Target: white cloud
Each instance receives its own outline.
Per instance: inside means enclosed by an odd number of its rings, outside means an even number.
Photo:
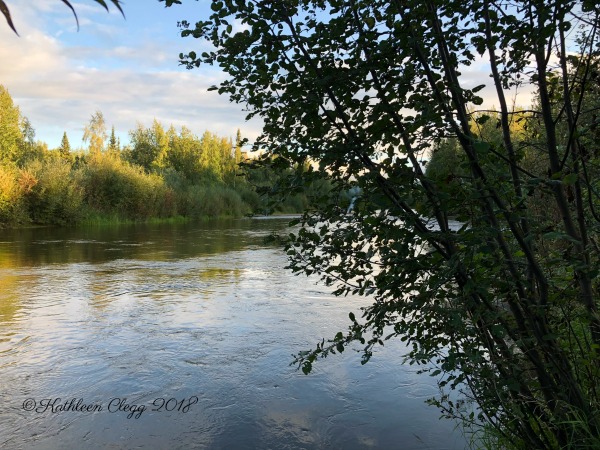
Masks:
[[[491,70],[489,60],[484,57],[477,56],[471,65],[460,67],[461,76],[460,80],[462,87],[471,89],[482,84],[486,86],[476,94],[483,99],[483,104],[477,107],[477,109],[499,109],[499,104],[498,95],[491,74]],[[528,108],[531,104],[534,96],[533,92],[533,88],[530,84],[524,83],[521,87],[504,90],[504,95],[508,104],[509,110],[512,106]]]
[[[77,34],[72,12],[58,0],[45,2],[24,2],[12,8],[13,17],[19,33],[19,38],[4,24],[0,24],[0,83],[7,87],[24,114],[29,117],[37,131],[37,137],[53,147],[59,144],[63,131],[67,131],[73,146],[80,145],[83,127],[96,110],[102,110],[108,125],[113,124],[122,140],[126,142],[128,131],[135,128],[137,121],[149,126],[155,117],[166,125],[187,126],[200,135],[205,129],[226,136],[234,136],[238,126],[244,136],[254,140],[260,133],[260,123],[257,119],[247,124],[241,105],[231,104],[226,97],[207,91],[208,87],[219,82],[223,75],[210,67],[185,72],[178,64],[177,54],[191,47],[200,52],[205,49],[200,41],[183,40],[178,37],[174,23],[164,21],[173,17],[143,17],[138,9],[124,20],[113,7],[109,15],[92,2],[75,4],[81,29]],[[466,88],[486,83],[486,88],[478,94],[485,100],[482,108],[499,107],[487,60],[479,57],[472,65],[462,68],[461,82]],[[528,106],[531,102],[531,89],[522,88],[516,106]],[[235,20],[233,29],[240,31],[248,27]],[[148,9],[159,7],[157,2],[148,1]],[[507,98],[512,99],[515,93],[507,92]]]
[[[14,7],[12,11],[20,37],[16,36],[7,26],[0,25],[0,83],[6,87],[24,115],[28,116],[37,132],[37,138],[53,147],[59,144],[63,131],[67,131],[72,145],[80,146],[83,127],[96,110],[102,111],[109,126],[113,123],[122,141],[126,141],[128,131],[135,128],[137,121],[149,126],[154,118],[168,126],[171,122],[177,127],[185,125],[198,134],[208,130],[224,136],[234,137],[237,128],[241,128],[243,136],[255,139],[260,131],[260,122],[246,123],[242,106],[230,103],[226,97],[207,91],[208,87],[219,82],[223,75],[209,67],[189,72],[179,67],[177,56],[184,42],[164,39],[160,36],[138,43],[131,37],[137,33],[143,36],[147,31],[133,30],[125,36],[122,29],[90,20],[88,15],[99,14],[98,7],[82,4],[75,5],[80,20],[81,30],[75,35],[69,31],[50,33],[41,14],[61,11],[65,26],[74,28],[74,19],[69,10],[57,1],[36,9],[29,5]],[[69,40],[79,42],[75,45],[67,45]]]

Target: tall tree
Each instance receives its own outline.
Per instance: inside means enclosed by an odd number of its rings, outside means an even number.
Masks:
[[[111,132],[108,143],[108,148],[107,146],[108,151],[113,153],[117,153],[120,151],[120,147],[119,143],[115,134],[115,129],[113,125],[111,128]]]
[[[201,163],[202,149],[202,144],[200,140],[189,128],[183,126],[178,134],[172,133],[172,130],[169,131],[170,136],[170,144],[168,156],[168,165],[185,176],[189,181],[198,182],[204,172],[204,168]]]
[[[164,128],[160,122],[155,118],[153,121],[151,131],[152,129],[152,134],[153,144],[156,150],[156,155],[153,162],[154,169],[160,169],[166,167],[167,163],[169,147],[169,137],[167,132],[165,132]]]
[[[148,172],[154,171],[168,166],[168,156],[170,140],[162,125],[158,120],[154,119],[153,123],[151,128],[146,128],[139,122],[135,130],[130,131],[130,137],[132,146],[129,157],[131,161],[143,167]]]
[[[329,178],[334,186],[317,211],[304,214],[303,226],[288,247],[293,271],[320,274],[326,283],[337,285],[336,293],[374,294],[373,304],[364,309],[362,320],[351,313],[349,329],[297,358],[306,373],[318,357],[340,352],[356,341],[362,345],[364,363],[383,340],[396,335],[408,343],[411,363],[432,363],[424,369],[441,378],[440,385],[459,389],[477,402],[476,419],[498,433],[504,444],[522,448],[550,449],[598,446],[600,397],[596,379],[600,376],[599,249],[598,191],[587,175],[579,122],[586,92],[572,88],[578,85],[566,64],[568,53],[577,53],[582,65],[576,73],[583,79],[591,77],[589,68],[598,48],[599,10],[595,2],[574,0],[503,2],[484,0],[431,0],[419,3],[396,0],[292,0],[279,2],[252,0],[212,2],[213,16],[193,26],[182,20],[182,35],[209,40],[215,50],[180,56],[188,68],[217,63],[230,77],[214,89],[251,109],[248,117],[259,116],[264,122],[263,132],[254,147],[266,150],[265,159],[280,167],[314,161],[320,166],[288,176],[287,192],[296,192],[317,176]],[[453,137],[467,170],[461,186],[472,211],[465,226],[451,229],[448,193],[422,171],[421,158],[436,142]],[[547,157],[547,171],[540,176],[525,170],[510,119],[516,115],[507,102],[510,90],[525,85],[536,88],[540,105],[531,113],[544,124],[539,141]],[[497,97],[500,136],[491,138],[473,129],[472,116],[483,100],[478,93],[484,88],[462,74],[482,58],[487,59],[492,89]],[[530,197],[538,193],[546,195],[560,213],[561,222],[551,224],[528,207]],[[434,400],[447,414],[474,423],[472,413],[445,396]],[[357,186],[362,193],[351,215],[338,202],[340,195]],[[415,203],[422,200],[432,212],[434,226],[414,211]],[[559,71],[560,100],[551,95],[551,72]],[[574,47],[571,33],[579,33],[579,47]]]
[[[67,135],[66,131],[65,131],[61,140],[61,143],[59,147],[59,152],[62,158],[67,160],[71,160],[72,157],[71,152],[71,148]]]
[[[19,157],[17,163],[22,166],[28,161],[35,159],[37,157],[41,157],[47,149],[47,144],[39,142],[35,143],[35,136],[36,133],[30,121],[27,117],[22,117],[21,122],[22,138],[20,145]]]
[[[240,129],[238,127],[236,134],[235,150],[234,159],[236,165],[240,163],[242,160],[242,149],[243,141]]]
[[[24,139],[22,125],[22,118],[19,108],[14,103],[8,91],[4,86],[0,85],[0,161],[8,161],[15,162],[19,159],[23,141]]]
[[[102,152],[104,148],[104,143],[107,137],[105,121],[102,112],[98,110],[92,115],[89,123],[84,127],[83,142],[85,143],[89,142],[89,150],[91,154],[94,154]]]

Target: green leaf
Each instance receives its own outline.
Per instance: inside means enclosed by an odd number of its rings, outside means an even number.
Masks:
[[[486,114],[479,116],[475,120],[477,124],[482,125],[484,124],[490,120],[490,116]]]
[[[479,153],[479,152],[483,153],[484,152],[488,152],[490,148],[491,147],[489,143],[481,141],[475,141],[473,145],[474,150]]]
[[[580,241],[563,232],[548,232],[543,235],[544,238],[550,240],[567,240],[574,243],[579,243]]]
[[[578,179],[578,175],[575,173],[571,173],[567,175],[562,179],[562,183],[565,185],[574,185]]]
[[[310,362],[306,361],[302,364],[302,372],[306,375],[308,375],[312,370],[312,365]]]

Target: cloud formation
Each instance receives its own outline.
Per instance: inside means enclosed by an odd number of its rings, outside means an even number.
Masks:
[[[208,67],[187,71],[178,64],[178,54],[193,49],[199,53],[206,49],[201,42],[181,39],[176,24],[178,19],[186,18],[191,21],[210,15],[210,2],[191,2],[191,6],[165,9],[159,1],[129,2],[125,5],[126,20],[114,8],[110,15],[94,2],[74,3],[78,15],[80,28],[78,33],[74,16],[59,0],[44,2],[24,2],[14,7],[12,12],[20,37],[16,36],[7,26],[0,25],[0,84],[4,85],[38,132],[36,138],[48,143],[51,148],[59,145],[63,131],[67,131],[72,145],[79,146],[85,125],[96,110],[102,111],[109,127],[113,125],[122,142],[128,142],[128,133],[140,122],[148,127],[155,118],[165,125],[186,126],[199,135],[208,130],[223,136],[234,137],[238,127],[244,137],[254,140],[260,132],[261,124],[258,118],[246,123],[242,105],[231,104],[227,98],[206,90],[223,79],[224,75],[216,69]],[[483,108],[497,107],[497,97],[490,78],[488,62],[478,57],[472,65],[463,68],[462,82],[467,88],[482,84],[488,86],[479,94],[484,100]],[[522,88],[515,106],[530,106],[531,89]],[[244,29],[243,24],[235,22],[235,29]],[[507,93],[509,102],[515,94]]]
[[[56,2],[42,2],[40,7],[29,5],[14,7],[12,12],[20,37],[14,35],[8,27],[0,25],[0,83],[6,87],[24,115],[30,119],[37,133],[36,138],[48,143],[51,148],[59,144],[63,131],[67,131],[72,145],[80,145],[84,126],[96,110],[103,111],[108,126],[113,125],[122,141],[127,141],[128,131],[135,128],[137,121],[149,126],[155,118],[167,126],[172,124],[178,127],[185,125],[198,134],[208,130],[223,136],[235,136],[237,128],[241,128],[242,134],[252,140],[260,133],[260,124],[257,120],[247,123],[241,106],[230,103],[227,98],[206,90],[224,77],[221,73],[209,67],[193,71],[187,71],[178,65],[177,54],[191,44],[178,38],[174,22],[160,23],[160,15],[153,20],[130,18],[126,21],[116,14],[110,15],[89,3],[75,5],[79,17],[80,31],[76,32],[75,20],[68,9]],[[160,4],[147,2],[160,12]]]

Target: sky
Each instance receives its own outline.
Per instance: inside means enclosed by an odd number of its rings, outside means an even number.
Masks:
[[[237,129],[251,141],[259,135],[262,123],[256,119],[246,123],[243,106],[230,103],[228,98],[206,90],[212,85],[217,84],[226,77],[217,69],[209,66],[192,70],[179,66],[178,54],[207,49],[206,44],[194,38],[181,38],[177,22],[184,19],[192,23],[210,16],[210,0],[188,0],[168,8],[157,0],[123,0],[124,18],[112,4],[109,13],[93,1],[72,1],[79,18],[79,32],[73,13],[59,0],[6,0],[19,35],[15,35],[0,15],[0,83],[7,89],[23,115],[29,118],[36,133],[36,139],[46,142],[51,149],[57,147],[66,130],[72,148],[82,146],[83,128],[97,110],[103,113],[108,129],[112,126],[123,144],[129,141],[128,133],[140,123],[149,128],[155,118],[165,125],[186,126],[199,136],[207,130],[221,136],[235,138]]]
[[[6,87],[23,114],[28,117],[36,131],[36,139],[46,142],[50,148],[57,148],[65,130],[73,148],[82,146],[83,128],[97,110],[102,112],[109,130],[112,125],[122,144],[129,143],[128,133],[140,123],[148,128],[155,118],[167,127],[172,124],[179,129],[183,124],[199,135],[208,130],[220,136],[235,138],[237,128],[251,143],[260,133],[262,123],[257,118],[247,123],[243,105],[231,104],[227,97],[206,90],[226,78],[218,68],[208,66],[190,71],[179,65],[178,54],[193,51],[202,53],[208,44],[192,38],[181,38],[177,22],[184,19],[192,23],[209,17],[211,0],[183,0],[182,4],[167,8],[157,0],[126,0],[122,2],[125,19],[112,4],[109,13],[91,0],[72,1],[79,18],[79,32],[72,12],[59,0],[5,0],[11,11],[19,36],[15,35],[0,15],[0,83]],[[486,61],[478,60],[470,66],[463,68],[461,80],[466,88],[487,83],[487,88],[479,93],[485,100],[484,107],[493,108],[495,95],[489,76],[489,67]],[[529,92],[522,92],[517,106],[529,106],[531,97]]]

